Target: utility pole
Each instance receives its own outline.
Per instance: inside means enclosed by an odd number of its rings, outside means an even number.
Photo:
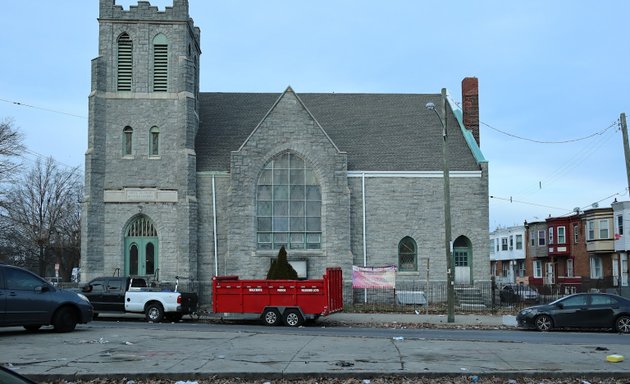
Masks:
[[[620,122],[622,133],[624,149],[625,160],[627,177],[628,185],[628,191],[630,194],[630,151],[628,139],[628,134],[625,113],[620,113]]]

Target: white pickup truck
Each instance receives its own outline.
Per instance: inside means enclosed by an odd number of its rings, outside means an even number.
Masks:
[[[159,322],[164,319],[174,322],[180,321],[183,315],[190,314],[196,311],[198,303],[197,293],[188,293],[149,287],[146,279],[135,277],[100,277],[94,279],[82,287],[81,291],[90,301],[94,308],[94,317],[98,316],[99,312],[144,313],[146,321]]]

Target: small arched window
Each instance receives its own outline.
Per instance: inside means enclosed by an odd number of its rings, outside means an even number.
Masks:
[[[157,34],[153,40],[153,92],[168,92],[168,41],[165,35],[161,34]]]
[[[117,54],[117,91],[131,91],[132,78],[133,68],[132,41],[127,33],[123,33],[118,37],[117,44],[118,51]]]
[[[159,136],[160,132],[158,127],[157,126],[153,126],[150,130],[149,135],[149,156],[159,156]]]
[[[399,259],[399,271],[417,271],[417,248],[416,243],[412,238],[407,236],[402,239],[399,243],[398,249]]]
[[[132,148],[133,130],[130,126],[126,126],[123,130],[123,156],[132,156]]]

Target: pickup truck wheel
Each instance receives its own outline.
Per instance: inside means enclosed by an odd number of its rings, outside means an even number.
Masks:
[[[58,310],[55,314],[53,318],[53,325],[55,332],[69,332],[74,330],[77,324],[77,318],[73,310],[67,307],[63,307]]]
[[[284,313],[283,318],[284,324],[287,326],[293,327],[297,327],[301,325],[304,321],[304,320],[300,312],[296,309],[287,309]]]
[[[145,312],[145,317],[146,321],[150,322],[154,322],[156,323],[161,322],[164,317],[164,311],[162,305],[158,303],[152,303],[147,306]]]
[[[269,308],[265,309],[262,315],[263,322],[267,325],[271,326],[275,326],[280,324],[282,320],[282,319],[279,312],[276,308]]]

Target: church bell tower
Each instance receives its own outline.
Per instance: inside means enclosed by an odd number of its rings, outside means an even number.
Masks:
[[[195,276],[197,269],[197,218],[195,137],[199,126],[198,107],[199,81],[200,32],[189,15],[188,0],[173,0],[172,5],[161,10],[144,0],[126,10],[114,0],[99,0],[99,54],[92,62],[92,78],[89,99],[88,147],[85,157],[85,197],[82,210],[82,247],[81,274],[84,281],[100,275],[123,274],[154,275],[162,280],[172,280],[176,275]]]

